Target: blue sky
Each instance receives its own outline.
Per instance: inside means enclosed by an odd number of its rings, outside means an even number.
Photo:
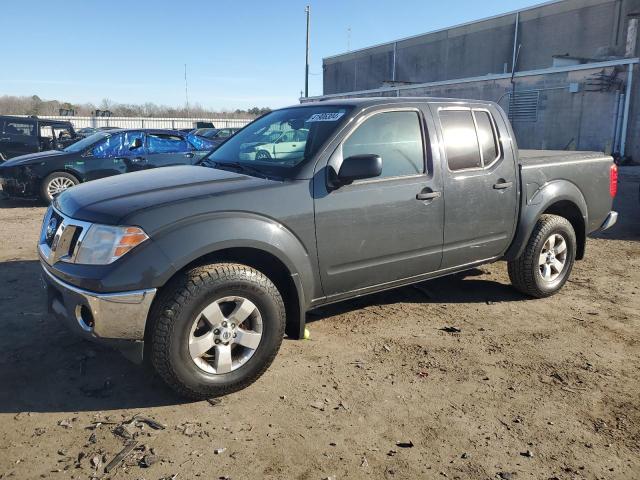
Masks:
[[[362,0],[218,1],[110,0],[106,2],[73,0],[61,2],[31,0],[3,2],[0,26],[4,45],[0,59],[0,95],[38,95],[45,99],[100,103],[103,98],[122,103],[156,103],[176,106],[185,104],[184,67],[187,63],[190,102],[217,109],[230,109],[263,106],[276,107],[295,103],[304,85],[305,4],[310,3],[312,12],[310,95],[322,94],[322,58],[347,51],[349,27],[351,31],[351,50],[530,6],[541,2],[528,0],[456,0],[445,2],[437,0],[366,1]]]

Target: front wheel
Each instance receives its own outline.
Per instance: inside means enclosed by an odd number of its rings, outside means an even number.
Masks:
[[[271,160],[271,156],[268,151],[264,150],[258,150],[256,153],[256,157],[255,155],[256,160],[263,161],[267,161]]]
[[[285,309],[280,293],[272,282],[261,272],[242,264],[224,263],[198,267],[177,278],[162,291],[152,314],[148,339],[150,343],[152,364],[164,381],[179,394],[194,399],[204,399],[231,393],[250,385],[263,374],[275,358],[283,338],[285,326]]]
[[[544,214],[540,217],[534,229],[523,253],[516,259],[508,263],[508,271],[511,282],[516,289],[526,294],[537,298],[548,297],[558,292],[565,284],[571,272],[575,260],[576,250],[576,239],[574,229],[568,220],[560,216]]]
[[[78,184],[79,183],[77,178],[70,174],[65,172],[54,172],[46,177],[42,183],[40,195],[43,201],[48,204],[52,202],[55,197],[64,191]]]

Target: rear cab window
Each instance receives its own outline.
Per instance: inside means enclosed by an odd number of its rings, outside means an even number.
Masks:
[[[443,134],[445,151],[449,170],[454,171],[471,170],[487,168],[494,164],[500,158],[501,154],[496,125],[491,113],[487,110],[483,109],[446,108],[439,111],[439,117]]]

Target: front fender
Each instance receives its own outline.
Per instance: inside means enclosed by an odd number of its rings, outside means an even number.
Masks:
[[[505,259],[510,261],[519,257],[522,253],[540,216],[556,203],[563,202],[568,202],[574,205],[579,210],[583,220],[583,225],[588,225],[588,213],[586,201],[580,189],[572,182],[565,180],[553,180],[535,189],[536,183],[527,183],[526,188],[532,192],[523,194],[516,236],[505,255]],[[575,232],[582,237],[586,236],[586,232]]]
[[[157,280],[162,285],[177,271],[206,255],[231,248],[250,248],[266,252],[278,258],[288,269],[296,286],[301,305],[306,307],[310,299],[319,296],[320,286],[314,275],[313,260],[303,242],[290,229],[273,219],[245,212],[224,212],[192,218],[172,224],[153,234],[153,241],[170,260],[173,267]]]

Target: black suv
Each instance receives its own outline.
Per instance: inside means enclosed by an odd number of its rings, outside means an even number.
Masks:
[[[9,159],[18,156],[48,150],[60,150],[74,143],[79,139],[70,121],[45,120],[34,117],[0,116],[0,161]]]

